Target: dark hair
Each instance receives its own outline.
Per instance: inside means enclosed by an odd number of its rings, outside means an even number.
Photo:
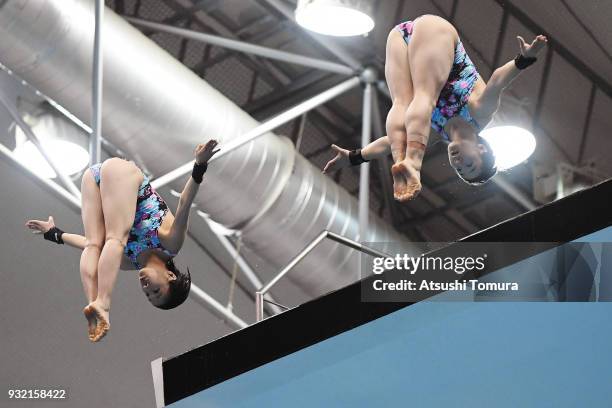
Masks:
[[[191,279],[189,269],[184,273],[177,269],[172,259],[169,259],[166,264],[167,269],[176,275],[177,279],[169,282],[168,299],[164,304],[157,306],[158,307],[165,310],[173,309],[183,303],[187,298],[190,291]]]
[[[457,172],[458,176],[464,181],[469,184],[474,185],[480,185],[485,183],[491,179],[497,172],[496,158],[489,144],[485,139],[480,136],[477,136],[477,144],[482,144],[486,150],[481,156],[482,163],[480,172],[478,176],[472,179],[467,179],[462,175]]]

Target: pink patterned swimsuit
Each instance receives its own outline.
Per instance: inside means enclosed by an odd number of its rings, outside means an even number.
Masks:
[[[431,119],[431,127],[439,133],[446,141],[450,140],[449,135],[445,132],[444,127],[448,120],[453,117],[459,116],[474,126],[479,133],[481,128],[469,112],[467,103],[470,95],[479,76],[475,66],[467,54],[460,39],[456,46],[454,60],[449,76],[440,94]],[[405,21],[394,28],[401,33],[407,45],[413,32],[414,21]]]
[[[158,249],[170,257],[176,256],[176,254],[164,248],[158,236],[158,230],[162,223],[163,219],[168,211],[168,207],[162,198],[152,187],[146,174],[138,190],[136,210],[134,218],[134,222],[129,233],[127,244],[124,251],[125,255],[129,258],[135,267],[139,269],[143,267],[137,260],[138,256],[144,251],[148,249]],[[99,187],[101,180],[101,169],[102,163],[91,165],[90,169]]]

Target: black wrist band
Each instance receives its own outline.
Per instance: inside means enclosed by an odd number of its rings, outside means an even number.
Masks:
[[[201,184],[203,176],[207,169],[207,163],[203,163],[199,164],[194,162],[194,166],[192,172],[192,177],[197,184]]]
[[[520,70],[522,70],[528,67],[537,61],[537,57],[526,57],[519,53],[514,60],[516,67]]]
[[[64,242],[62,238],[63,231],[57,227],[53,227],[43,234],[45,240],[51,241],[56,243],[59,244],[64,244]]]
[[[364,159],[361,153],[361,149],[356,149],[349,151],[349,160],[352,166],[360,165],[361,164],[368,161]]]

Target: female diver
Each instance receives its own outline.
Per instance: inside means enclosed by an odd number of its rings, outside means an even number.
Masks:
[[[187,231],[190,208],[206,170],[208,161],[218,150],[216,140],[196,146],[194,169],[181,194],[175,217],[159,194],[151,187],[149,180],[135,164],[118,158],[111,158],[86,170],[82,178],[82,217],[85,236],[66,233],[55,226],[51,216],[48,221],[30,220],[25,225],[38,233],[44,233],[45,239],[82,249],[80,264],[80,274],[86,297],[89,303],[83,310],[89,326],[89,340],[96,342],[106,335],[110,328],[109,312],[112,292],[119,269],[139,269],[139,277],[142,289],[150,303],[159,308],[170,309],[180,305],[187,298],[191,283],[189,271],[181,272],[174,266],[173,259],[181,248]]]
[[[412,21],[406,21],[396,26],[388,35],[386,50],[385,74],[392,101],[392,107],[388,114],[386,124],[387,135],[374,141],[363,148],[351,151],[332,145],[336,155],[324,168],[324,173],[392,154],[393,162],[391,169],[394,185],[394,199],[404,202],[413,198],[421,191],[420,171],[429,136],[430,125],[448,144],[448,155],[450,163],[460,178],[470,184],[483,184],[497,173],[495,158],[489,144],[478,134],[490,121],[500,105],[501,94],[519,74],[524,69],[535,62],[537,54],[543,49],[548,40],[544,35],[538,35],[531,44],[526,44],[523,38],[518,36],[520,51],[516,58],[495,70],[486,84],[480,76],[466,52],[455,28],[443,18],[432,15],[423,15]]]

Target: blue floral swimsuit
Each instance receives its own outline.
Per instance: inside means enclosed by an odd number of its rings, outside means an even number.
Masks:
[[[467,54],[460,39],[456,46],[454,60],[449,76],[440,94],[431,119],[431,127],[439,133],[447,141],[451,140],[449,136],[443,128],[450,118],[459,116],[474,126],[479,133],[481,128],[476,121],[470,114],[467,105],[469,97],[479,76],[475,66]],[[402,35],[407,45],[413,32],[414,21],[407,21],[399,24],[395,27]]]
[[[127,244],[124,251],[125,255],[129,258],[136,268],[142,268],[137,259],[142,252],[148,249],[159,249],[172,258],[177,255],[163,248],[158,236],[158,230],[168,210],[167,205],[158,193],[153,189],[147,176],[145,175],[138,191],[136,211],[133,225],[129,233]],[[102,164],[98,163],[90,167],[95,180],[99,187],[101,179],[100,172]]]

